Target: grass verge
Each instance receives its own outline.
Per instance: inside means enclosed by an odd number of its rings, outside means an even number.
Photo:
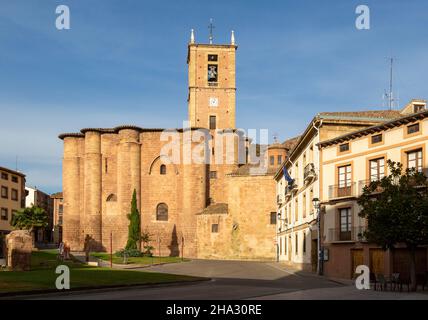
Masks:
[[[57,250],[33,251],[32,258],[32,271],[0,271],[0,293],[22,292],[31,291],[56,289],[55,284],[56,279],[59,275],[55,273],[56,267],[61,264],[69,265],[70,269],[70,289],[85,288],[99,288],[105,286],[155,284],[182,281],[192,281],[200,279],[195,277],[149,272],[125,270],[121,270],[86,266],[74,261],[61,262],[57,260]]]
[[[172,257],[166,256],[168,257],[129,257],[127,260],[127,264],[133,264],[148,265],[164,263],[177,263],[181,262],[190,261],[187,259],[183,259],[180,257]],[[110,254],[103,252],[98,252],[96,253],[91,253],[91,256],[105,261],[110,263]],[[124,261],[122,257],[118,257],[113,254],[113,264],[123,264],[123,260]]]

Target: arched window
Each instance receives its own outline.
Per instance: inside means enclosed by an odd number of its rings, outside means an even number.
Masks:
[[[168,221],[168,206],[164,203],[159,203],[156,210],[156,220],[159,221]]]
[[[106,201],[109,202],[113,201],[117,201],[117,196],[115,194],[111,194],[107,197]]]
[[[160,167],[160,173],[161,175],[165,175],[166,173],[166,165],[162,164]]]

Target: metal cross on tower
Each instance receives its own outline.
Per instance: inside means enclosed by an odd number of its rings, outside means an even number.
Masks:
[[[209,23],[208,29],[210,30],[209,37],[209,43],[212,44],[213,42],[213,30],[215,27],[213,24],[213,20],[211,17],[210,21],[210,25]]]

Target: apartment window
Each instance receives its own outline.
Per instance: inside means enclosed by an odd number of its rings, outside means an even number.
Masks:
[[[298,199],[296,197],[295,202],[295,221],[298,221],[299,217],[298,203]]]
[[[412,134],[418,132],[419,132],[420,126],[419,128],[419,123],[415,123],[417,124],[414,124],[407,126],[407,134]]]
[[[1,174],[1,178],[4,180],[8,180],[8,174],[3,172]]]
[[[209,175],[210,179],[217,179],[217,171],[210,171]]]
[[[218,55],[214,54],[209,54],[208,57],[208,61],[218,61]]]
[[[351,165],[345,165],[347,166],[342,166],[338,168],[338,196],[349,196],[351,193],[351,178],[352,172]]]
[[[295,237],[295,253],[297,256],[298,252],[298,235],[296,232]]]
[[[380,158],[378,159],[370,160],[370,182],[374,181],[378,181],[382,179],[385,175],[385,162],[384,158]]]
[[[277,163],[279,166],[282,162],[282,155],[278,155],[277,159]]]
[[[166,165],[162,164],[160,167],[160,173],[161,175],[165,175],[166,173]]]
[[[425,105],[414,105],[414,111],[415,113],[418,112],[425,110]]]
[[[18,190],[16,189],[11,189],[11,199],[15,201],[18,201]]]
[[[108,160],[109,159],[105,158],[105,173],[108,173]]]
[[[287,241],[285,237],[283,238],[284,242],[284,252],[283,250],[284,254],[287,252]]]
[[[343,208],[339,210],[340,222],[340,231],[339,236],[341,241],[344,241],[351,240],[351,208]]]
[[[270,165],[274,166],[273,165],[275,164],[275,160],[274,156],[270,156]]]
[[[346,144],[341,144],[339,147],[339,151],[341,152],[345,152],[350,150],[350,148],[349,143],[344,143]]]
[[[314,209],[312,200],[314,197],[313,193],[313,189],[310,189],[310,196],[309,200],[310,206],[310,211],[312,215],[314,213]]]
[[[8,188],[4,186],[2,186],[1,189],[1,197],[7,199],[8,197]]]
[[[302,199],[303,203],[303,218],[307,217],[306,216],[306,198],[307,200],[306,196],[306,192],[304,195],[303,193],[303,201]]]
[[[62,225],[63,223],[63,217],[64,216],[60,215],[58,217],[58,225]]]
[[[371,143],[374,144],[382,142],[383,137],[382,134],[379,134],[371,136]]]
[[[58,208],[58,213],[61,214],[63,213],[63,206],[61,203]]]
[[[422,172],[422,159],[423,161],[422,153],[422,149],[418,149],[418,150],[411,151],[407,153],[407,168],[415,168],[418,172]]]
[[[305,255],[306,251],[306,235],[307,234],[303,233],[303,252]]]
[[[277,222],[277,213],[275,212],[271,212],[270,215],[270,223],[271,225],[275,225]]]
[[[13,218],[17,212],[17,210],[11,210],[11,219],[13,219]]]
[[[306,153],[304,153],[303,156],[303,167],[307,166],[306,165]]]
[[[211,232],[214,233],[218,233],[219,225],[217,224],[212,224],[211,228]]]
[[[8,209],[6,208],[1,208],[1,220],[3,220],[7,221],[8,219]]]
[[[209,126],[211,130],[217,129],[216,128],[216,116],[210,116],[209,119]]]
[[[159,221],[168,221],[168,206],[164,203],[159,203],[156,210],[156,220]]]

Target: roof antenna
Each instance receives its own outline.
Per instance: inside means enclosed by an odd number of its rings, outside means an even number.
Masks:
[[[384,99],[387,99],[388,103],[389,110],[393,110],[392,109],[394,106],[394,102],[395,100],[393,94],[393,67],[394,59],[393,57],[389,57],[390,67],[390,71],[389,88],[389,92],[385,92],[384,95]]]

